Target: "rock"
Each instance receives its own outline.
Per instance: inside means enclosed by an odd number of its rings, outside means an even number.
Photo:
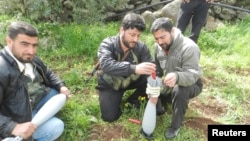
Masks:
[[[156,18],[152,12],[150,11],[145,11],[145,12],[141,14],[145,20],[147,27],[150,28],[151,26],[151,25]]]
[[[204,28],[205,30],[209,31],[213,31],[217,29],[219,27],[225,26],[224,25],[224,24],[221,20],[217,19],[213,18],[215,17],[209,16],[207,18],[206,24]]]

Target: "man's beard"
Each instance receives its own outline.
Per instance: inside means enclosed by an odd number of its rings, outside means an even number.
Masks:
[[[170,44],[164,43],[165,44],[160,44],[160,45],[163,49],[168,51],[171,46],[172,46],[173,42],[173,38],[171,36],[171,40]]]
[[[23,63],[31,63],[33,59],[33,58],[30,57],[29,59],[25,59],[25,60],[21,57],[19,57],[15,56],[16,59]]]
[[[16,59],[20,62],[23,63],[31,63],[34,57],[33,55],[29,55],[29,56],[28,58],[27,56],[25,60],[23,56],[25,55],[23,54],[20,55],[18,52],[19,51],[16,51],[18,47],[17,47],[14,45],[12,45],[10,50],[12,53],[12,54],[15,58]],[[26,56],[28,55],[26,52]]]
[[[133,42],[134,44],[134,46],[130,46],[130,43],[127,41],[126,40],[124,34],[122,37],[122,42],[125,46],[126,47],[130,49],[134,48],[137,42]],[[132,43],[132,42],[131,41],[131,43]]]
[[[169,44],[160,44],[160,45],[163,49],[168,51],[170,47],[172,44],[173,43]]]

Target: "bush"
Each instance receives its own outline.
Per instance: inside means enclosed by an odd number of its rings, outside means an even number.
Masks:
[[[52,22],[69,23],[73,22],[82,23],[92,23],[98,21],[102,21],[105,17],[106,12],[113,11],[110,9],[127,3],[127,0],[122,1],[120,0],[94,0],[96,1],[90,0],[59,0],[61,1],[42,0],[0,0],[0,14],[4,14],[16,17],[25,17],[34,21],[39,22],[43,21],[44,22]]]

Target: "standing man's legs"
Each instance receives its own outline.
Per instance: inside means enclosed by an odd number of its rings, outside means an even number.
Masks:
[[[187,27],[188,26],[191,19],[193,15],[193,11],[195,7],[195,5],[196,3],[192,0],[188,3],[186,3],[182,2],[180,6],[179,13],[177,19],[176,27],[180,29],[183,34],[184,34],[185,31]]]
[[[190,38],[195,42],[197,43],[201,30],[204,26],[206,22],[207,17],[210,4],[208,3],[204,0],[200,0],[199,4],[194,12],[194,14],[192,20],[192,26]]]
[[[55,117],[53,117],[51,118],[43,124],[37,128],[37,129],[33,135],[34,140],[37,141],[54,141],[56,139],[63,133],[64,129],[64,123],[59,119]],[[49,93],[41,99],[41,100],[38,104],[36,108],[35,108],[32,113],[33,115],[33,118],[37,112],[50,98],[58,94],[59,92],[54,89],[51,89]]]

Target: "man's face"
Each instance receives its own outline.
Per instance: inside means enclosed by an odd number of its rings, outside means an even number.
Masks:
[[[121,38],[121,42],[128,48],[134,48],[137,43],[139,40],[139,38],[141,34],[141,32],[135,28],[131,29],[123,30],[123,28],[120,29]]]
[[[12,53],[20,62],[24,63],[28,63],[32,61],[36,53],[38,44],[38,37],[31,37],[24,34],[18,34],[16,38],[12,40],[12,39],[8,37],[6,38],[7,44],[9,48]]]
[[[173,42],[173,34],[172,36],[171,32],[168,32],[164,30],[161,29],[153,33],[155,40],[159,46],[161,46],[164,50],[168,50],[172,44]]]

